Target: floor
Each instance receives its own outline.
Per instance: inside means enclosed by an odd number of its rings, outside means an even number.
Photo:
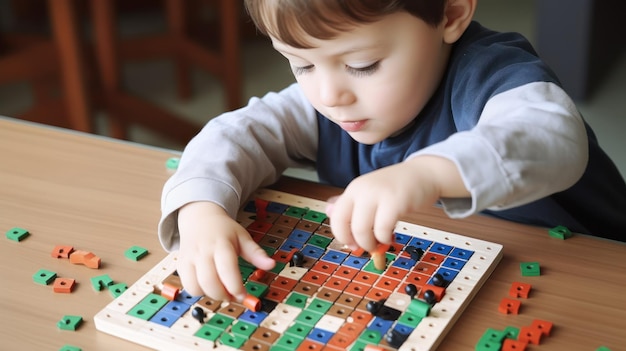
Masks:
[[[223,111],[223,98],[220,86],[211,76],[201,71],[197,71],[193,78],[195,90],[194,97],[188,101],[181,101],[176,98],[173,70],[170,62],[161,60],[125,65],[125,84],[131,91],[183,116],[203,124],[211,118]],[[617,165],[623,175],[626,175],[626,138],[622,135],[626,128],[626,54],[617,61],[610,74],[597,89],[589,100],[578,104],[580,111],[597,134],[601,144]],[[267,92],[279,90],[294,80],[283,58],[271,49],[270,44],[260,40],[244,44],[243,70],[245,98],[262,95]],[[480,0],[475,18],[483,24],[496,30],[521,32],[533,41],[533,2],[513,0]],[[31,99],[28,84],[14,84],[7,86],[0,86],[0,115],[10,116],[30,107]],[[130,134],[133,140],[141,143],[175,149],[182,149],[183,145],[177,145],[147,131],[137,128]],[[137,20],[122,22],[123,28],[130,33],[136,31]],[[100,116],[98,126],[100,132],[106,134],[105,116]],[[299,173],[289,173],[307,178],[314,177],[309,172]],[[156,25],[152,19],[143,20],[144,26]]]

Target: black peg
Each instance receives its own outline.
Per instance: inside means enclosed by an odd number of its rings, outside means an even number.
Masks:
[[[268,299],[262,298],[261,300],[262,304],[261,307],[261,311],[265,312],[269,314],[270,313],[274,310],[278,303]]]
[[[405,286],[405,291],[411,298],[412,299],[414,298],[418,291],[417,287],[413,284],[409,284]]]
[[[372,301],[374,300],[367,302],[366,308],[368,312],[375,316],[377,315],[380,309],[386,300],[376,301]]]
[[[390,329],[385,335],[385,339],[388,344],[392,347],[397,349],[401,347],[408,338],[409,334],[403,334],[398,331],[395,329]]]
[[[406,251],[409,253],[412,260],[417,261],[421,260],[422,257],[424,253],[424,250],[420,248],[412,246],[408,246],[405,250]]]
[[[436,301],[436,297],[435,293],[432,290],[428,289],[430,290],[426,290],[423,295],[424,300],[429,304],[433,305]]]
[[[304,260],[304,255],[301,251],[298,251],[294,252],[290,261],[290,266],[302,267]]]
[[[437,273],[433,275],[431,281],[433,285],[439,287],[443,287],[446,285],[446,281],[441,274]]]
[[[205,312],[201,307],[198,306],[194,308],[193,309],[191,313],[193,318],[197,320],[202,324],[204,323],[204,318],[206,317],[206,313]]]

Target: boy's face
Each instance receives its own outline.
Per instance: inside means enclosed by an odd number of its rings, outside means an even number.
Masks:
[[[399,12],[385,17],[378,22],[360,25],[329,40],[306,38],[315,48],[301,49],[292,47],[272,38],[274,47],[288,59],[297,81],[312,104],[319,112],[339,125],[357,141],[366,144],[374,144],[396,134],[412,122],[427,102],[438,86],[447,62],[450,46],[443,41],[442,26],[435,28],[405,12]]]

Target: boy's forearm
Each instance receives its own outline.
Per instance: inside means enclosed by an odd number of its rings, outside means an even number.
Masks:
[[[470,193],[464,183],[458,168],[453,161],[440,156],[420,155],[405,161],[416,173],[428,178],[437,188],[437,191],[440,197],[447,198],[465,198],[470,197]]]
[[[196,216],[215,215],[228,215],[225,209],[215,203],[206,201],[201,201],[197,202],[193,202],[185,205],[179,209],[178,218],[179,223],[184,221],[190,217]]]

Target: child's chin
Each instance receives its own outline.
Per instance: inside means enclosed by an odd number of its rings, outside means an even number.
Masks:
[[[361,132],[355,132],[351,133],[348,133],[354,140],[361,144],[370,145],[372,145],[380,142],[387,138],[388,136],[380,134],[381,133]]]

